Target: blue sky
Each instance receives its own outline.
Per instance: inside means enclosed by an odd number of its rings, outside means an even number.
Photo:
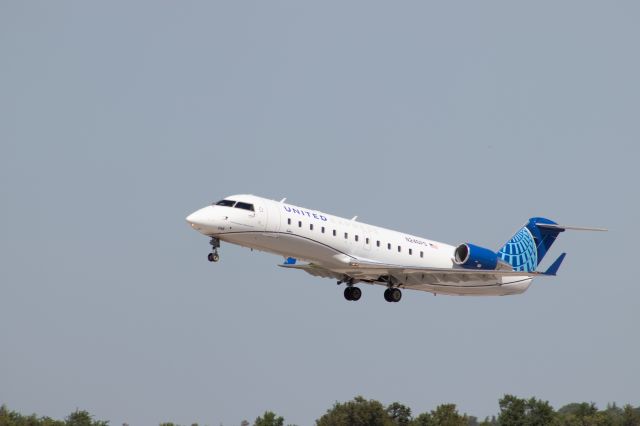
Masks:
[[[640,288],[633,273],[637,248],[640,69],[636,2],[401,2],[269,2],[57,2],[3,2],[0,6],[0,227],[0,400],[16,410],[63,417],[78,406],[114,423],[153,424],[163,421],[234,425],[270,409],[301,425],[310,424],[335,402],[361,395],[388,403],[401,400],[418,413],[447,401],[478,417],[497,413],[497,399],[505,393],[548,399],[555,407],[578,400],[640,404],[638,323]],[[561,236],[545,263],[564,251],[569,253],[557,279],[537,280],[524,296],[497,298],[457,298],[406,291],[401,304],[386,304],[380,287],[365,287],[360,303],[347,303],[334,282],[275,267],[278,257],[224,244],[219,265],[207,263],[208,242],[184,223],[187,214],[226,195],[247,192],[293,203],[454,244],[467,241],[497,249],[531,216],[543,215],[560,223],[609,227],[607,234],[568,233]]]

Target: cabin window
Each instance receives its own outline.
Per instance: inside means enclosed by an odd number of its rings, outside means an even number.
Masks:
[[[333,230],[333,236],[335,237],[337,234],[336,230],[334,228]]]
[[[367,246],[370,242],[369,238],[367,236],[365,239],[365,244],[367,244]]]
[[[346,231],[344,234],[344,238],[347,239],[348,239],[348,234]]]
[[[325,227],[323,227],[325,226],[321,227],[321,233],[323,233],[324,235],[325,231]]]
[[[387,244],[388,250],[391,250],[391,243],[389,243]]]
[[[300,229],[302,226],[302,221],[298,221],[298,225]]]
[[[381,246],[379,245],[381,245],[379,240],[376,241],[376,246],[379,247]]]
[[[287,224],[290,225],[291,225],[291,218],[288,218],[287,220]]]
[[[313,231],[314,227],[314,226],[311,222],[310,226],[310,230]]]
[[[397,249],[397,250],[400,254],[401,250],[401,246],[398,246]]]
[[[422,250],[420,253],[420,257],[423,258],[424,256],[424,254]]]
[[[412,255],[412,250],[410,247],[408,253],[409,251],[409,255]]]
[[[242,202],[238,202],[235,204],[235,208],[243,209],[246,210],[250,211],[254,211],[254,208],[253,204],[246,203]]]
[[[355,235],[355,241],[358,242],[359,240],[359,239],[358,235]]]
[[[214,205],[216,205],[220,206],[233,207],[236,202],[232,200],[228,200],[224,199],[219,201]]]

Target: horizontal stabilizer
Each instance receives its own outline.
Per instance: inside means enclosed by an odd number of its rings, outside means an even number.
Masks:
[[[562,253],[552,264],[544,273],[544,275],[546,275],[555,276],[561,265],[563,261],[566,256],[566,253]]]
[[[609,231],[605,228],[589,227],[567,226],[555,224],[537,223],[536,222],[536,226],[540,228],[552,229],[557,230],[561,232],[567,230],[591,231]]]

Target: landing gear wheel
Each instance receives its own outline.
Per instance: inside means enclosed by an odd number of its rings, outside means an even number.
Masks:
[[[344,296],[346,300],[351,301],[352,299],[352,287],[346,287],[344,291]]]
[[[398,302],[400,301],[402,297],[402,293],[400,289],[396,288],[389,288],[385,290],[384,295],[384,299],[388,302]]]
[[[390,295],[390,288],[387,288],[384,292],[384,297],[385,301],[390,302],[391,302]]]
[[[344,291],[344,296],[346,300],[351,301],[356,301],[360,299],[362,294],[360,288],[356,287],[346,287]]]
[[[361,297],[362,293],[360,288],[356,287],[351,287],[351,300],[354,301],[358,301]]]
[[[220,247],[220,242],[219,238],[215,237],[211,237],[210,242],[211,247],[212,245],[212,252],[208,254],[208,260],[211,262],[218,262],[219,260],[218,248]]]
[[[392,288],[389,294],[391,302],[398,302],[400,301],[402,297],[402,293],[400,289],[396,288]]]

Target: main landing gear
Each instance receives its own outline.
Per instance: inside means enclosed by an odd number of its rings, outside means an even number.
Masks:
[[[212,247],[212,252],[208,254],[208,260],[211,262],[218,262],[219,260],[218,248],[220,247],[220,241],[217,237],[212,237],[210,241],[210,243]]]
[[[338,286],[344,282],[347,286],[344,291],[344,296],[346,300],[351,301],[357,301],[361,298],[362,292],[360,288],[354,286],[355,280],[350,277],[346,276],[342,279],[337,281]]]
[[[384,293],[384,299],[388,302],[398,302],[400,301],[402,297],[402,293],[400,289],[396,288],[387,288]]]
[[[346,300],[351,301],[356,301],[360,299],[362,294],[362,292],[360,288],[351,286],[349,286],[345,288],[344,292],[344,296]]]
[[[356,301],[360,299],[362,295],[362,292],[360,288],[354,286],[355,280],[349,277],[346,277],[341,280],[337,281],[337,285],[344,283],[348,286],[344,290],[344,296],[346,300],[351,301]],[[400,288],[389,286],[384,292],[384,298],[387,302],[391,302],[395,303],[400,301],[402,297],[402,293]]]

